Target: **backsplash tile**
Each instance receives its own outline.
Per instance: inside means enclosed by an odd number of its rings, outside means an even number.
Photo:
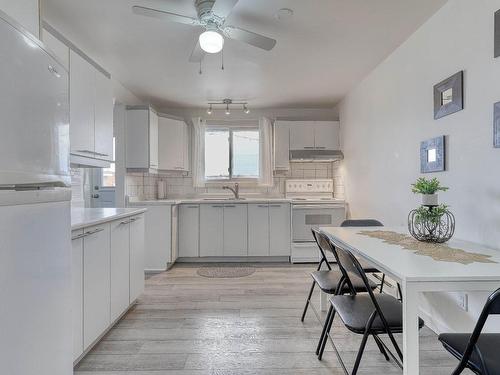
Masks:
[[[167,182],[167,196],[170,198],[184,198],[210,194],[219,194],[223,193],[220,186],[216,186],[201,188],[194,188],[192,177],[181,172],[163,172],[159,174],[141,173],[136,172],[127,174],[126,179],[126,194],[130,197],[146,200],[156,199],[158,194],[157,181],[162,180]],[[290,164],[290,170],[286,171],[276,171],[274,178],[274,186],[269,188],[241,186],[240,191],[243,195],[248,194],[257,194],[266,196],[281,197],[285,195],[285,181],[288,179],[334,179],[334,196],[341,199],[344,199],[344,186],[340,171],[340,162],[300,163],[295,162]]]

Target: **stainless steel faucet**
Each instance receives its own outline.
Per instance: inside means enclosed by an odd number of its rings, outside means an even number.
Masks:
[[[222,189],[227,190],[229,190],[233,192],[235,199],[239,200],[240,199],[239,192],[239,185],[240,184],[236,183],[234,184],[234,188],[230,186],[226,185],[223,186]]]

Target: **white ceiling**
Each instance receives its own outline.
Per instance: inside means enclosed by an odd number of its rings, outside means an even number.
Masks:
[[[202,76],[198,74],[198,65],[187,62],[200,30],[194,27],[135,15],[131,12],[131,5],[147,6],[195,17],[196,13],[193,0],[43,0],[43,18],[111,72],[114,77],[140,98],[159,107],[204,107],[207,101],[225,98],[248,100],[252,107],[331,107],[444,4],[448,0],[239,0],[227,22],[277,39],[275,50],[266,52],[233,40],[227,40],[224,48],[225,70],[220,70],[220,55],[210,55],[205,59]],[[273,14],[282,7],[292,8],[295,14],[290,20],[283,22],[275,20]]]

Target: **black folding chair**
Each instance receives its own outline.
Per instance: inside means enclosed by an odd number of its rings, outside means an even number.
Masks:
[[[357,373],[368,338],[372,336],[386,360],[390,360],[388,355],[402,368],[403,355],[394,337],[394,333],[401,333],[403,329],[402,304],[398,299],[386,294],[376,294],[368,287],[368,294],[358,294],[352,291],[350,295],[335,295],[329,298],[331,304],[319,344],[318,357],[321,361],[328,338],[345,373],[349,373],[329,332],[332,326],[334,318],[337,313],[348,330],[354,333],[364,335],[351,373],[353,375]],[[369,281],[361,265],[357,259],[351,252],[337,247],[335,252],[343,277],[343,282],[348,283],[352,274],[364,281],[365,285],[369,285]],[[380,338],[380,334],[387,334],[397,354],[398,359]],[[419,318],[419,328],[423,327],[424,321]],[[330,242],[331,248],[335,246]]]
[[[452,375],[460,375],[466,367],[476,374],[487,375],[493,375],[500,374],[500,357],[499,353],[500,343],[500,333],[481,333],[489,315],[496,315],[500,314],[500,289],[498,289],[489,296],[472,333],[450,333],[440,334],[438,337],[445,349],[458,359],[460,362],[456,369],[453,371]]]
[[[383,225],[380,221],[373,219],[349,219],[345,220],[341,223],[341,227],[376,227],[378,226],[383,227]],[[382,273],[380,285],[380,293],[382,293],[384,285],[385,279],[385,274],[381,272],[375,267],[361,259],[358,259],[365,273]]]
[[[327,238],[316,229],[313,227],[312,232],[313,236],[318,246],[321,258],[316,270],[310,274],[313,280],[306,302],[301,319],[302,323],[304,321],[308,308],[310,305],[318,320],[321,322],[321,319],[318,313],[310,302],[315,286],[318,285],[322,292],[326,293],[331,295],[337,293],[338,286],[341,284],[342,278],[342,273],[338,270],[333,270],[328,260],[327,255],[333,251],[330,247]],[[351,285],[348,285],[344,283],[342,289],[338,291],[342,294],[351,292],[351,286],[355,292],[366,292],[366,287],[362,280],[355,276],[351,278]],[[375,289],[377,288],[377,284],[370,282],[370,288]],[[328,270],[321,270],[323,264],[325,264]]]

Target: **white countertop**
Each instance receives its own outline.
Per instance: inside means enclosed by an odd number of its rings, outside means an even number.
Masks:
[[[71,226],[72,230],[75,230],[123,218],[140,214],[146,211],[145,209],[133,208],[71,208]]]
[[[173,199],[151,200],[131,200],[127,203],[129,207],[138,207],[152,205],[165,205],[188,204],[225,204],[223,203],[232,204],[243,204],[248,203],[252,204],[265,203],[291,203],[292,199],[288,198],[270,197],[271,198],[261,197],[260,198],[254,197],[246,197],[243,199],[238,200],[225,198],[215,198],[183,198]],[[333,203],[340,204],[345,204],[344,200],[337,199]],[[305,204],[308,202],[304,201],[300,202]],[[333,202],[323,202],[326,203],[331,203]]]

